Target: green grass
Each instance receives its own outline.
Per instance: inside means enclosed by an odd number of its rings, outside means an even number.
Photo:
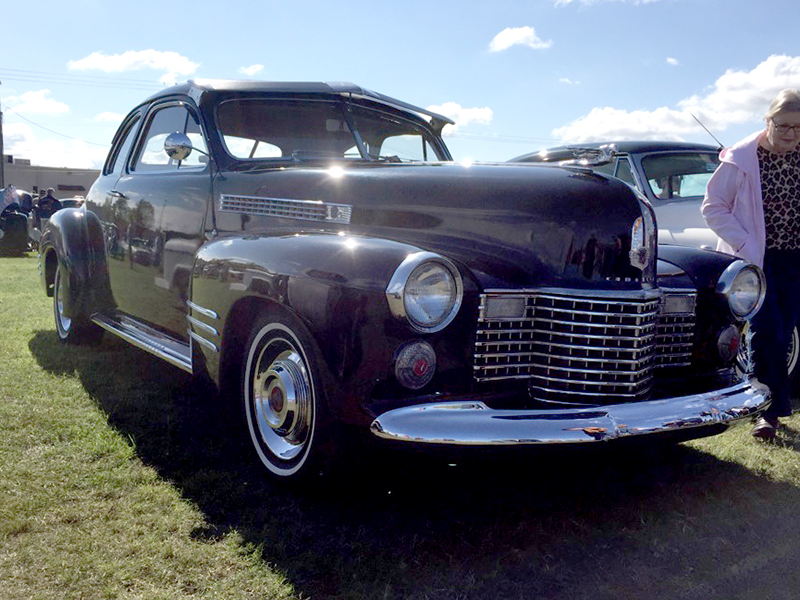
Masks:
[[[537,452],[493,455],[451,466],[437,458],[413,454],[359,453],[336,482],[296,491],[264,479],[243,440],[238,420],[208,390],[187,375],[107,335],[98,347],[67,347],[56,342],[51,304],[38,283],[35,256],[0,260],[0,599],[332,598],[497,599],[625,598],[674,599],[794,598],[800,596],[800,571],[794,565],[800,537],[800,417],[791,417],[775,443],[756,443],[745,425],[715,437],[660,450],[637,446],[570,453]]]

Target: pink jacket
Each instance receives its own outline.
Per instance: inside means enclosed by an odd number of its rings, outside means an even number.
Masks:
[[[766,244],[766,238],[760,170],[757,155],[758,144],[765,132],[761,131],[747,137],[731,147],[723,150],[720,155],[721,164],[709,180],[701,210],[708,225],[720,238],[716,250],[729,253],[762,267]]]

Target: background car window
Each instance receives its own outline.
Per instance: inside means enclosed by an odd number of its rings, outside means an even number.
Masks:
[[[597,165],[592,167],[592,170],[598,172],[613,176],[615,171],[615,162],[605,164]]]
[[[629,160],[627,158],[618,160],[617,165],[615,176],[618,178],[635,187],[635,180],[631,168]]]
[[[161,109],[154,113],[148,124],[145,139],[138,156],[135,170],[140,172],[173,170],[203,167],[207,162],[207,147],[198,122],[194,115],[184,105],[173,105]],[[190,139],[195,150],[183,161],[171,160],[164,150],[164,143],[168,135],[175,132],[182,132],[187,134]]]
[[[124,168],[130,149],[135,138],[136,126],[139,121],[138,116],[126,124],[127,128],[114,150],[111,154],[111,158],[109,163],[104,171],[107,174],[121,174]]]
[[[647,156],[642,159],[642,166],[653,194],[657,199],[690,198],[703,197],[709,180],[719,164],[718,156],[712,153],[684,152],[686,153],[669,153]]]

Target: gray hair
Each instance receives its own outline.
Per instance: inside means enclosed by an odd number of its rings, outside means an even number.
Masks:
[[[780,91],[772,101],[766,114],[764,119],[770,119],[781,113],[790,112],[800,112],[800,90],[790,88]]]

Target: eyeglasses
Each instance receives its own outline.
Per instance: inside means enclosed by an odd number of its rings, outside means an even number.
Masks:
[[[777,132],[781,134],[785,134],[791,132],[795,135],[800,134],[800,125],[796,125],[792,126],[784,124],[777,124],[773,119],[772,121],[773,126]]]

